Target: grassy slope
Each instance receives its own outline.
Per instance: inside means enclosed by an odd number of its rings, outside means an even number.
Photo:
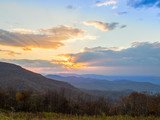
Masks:
[[[146,117],[139,117],[123,116],[104,116],[106,115],[99,116],[95,117],[97,116],[79,116],[67,115],[52,113],[36,113],[38,114],[30,113],[13,113],[9,112],[11,113],[0,113],[0,120],[160,120],[160,118],[152,116]]]

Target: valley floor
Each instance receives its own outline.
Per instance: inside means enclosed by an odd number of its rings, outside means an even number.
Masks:
[[[160,120],[160,118],[158,117],[151,116],[145,117],[139,117],[123,116],[107,116],[103,115],[99,116],[95,117],[97,116],[89,116],[85,115],[85,116],[72,115],[68,115],[52,113],[24,113],[20,112],[22,113],[10,113],[12,112],[6,113],[2,113],[1,111],[0,116],[0,120]]]

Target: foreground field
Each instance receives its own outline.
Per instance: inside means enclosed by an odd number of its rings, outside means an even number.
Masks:
[[[0,120],[160,120],[160,118],[152,116],[146,117],[139,117],[123,116],[107,116],[103,115],[99,116],[95,117],[97,116],[89,116],[85,115],[85,116],[72,115],[68,115],[52,113],[34,113],[36,114],[32,113],[0,113]]]

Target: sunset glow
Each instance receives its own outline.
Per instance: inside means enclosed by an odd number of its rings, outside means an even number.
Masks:
[[[47,0],[43,1],[41,0],[35,1],[25,0],[21,1],[17,0],[5,0],[0,2],[0,13],[1,17],[0,22],[0,61],[3,61],[17,64],[39,73],[57,73],[61,72],[78,73],[78,74],[85,73],[95,74],[96,73],[108,75],[152,75],[159,76],[160,66],[160,15],[159,11],[160,7],[158,0],[151,1],[123,0],[102,0],[98,1],[90,0]],[[121,69],[121,72],[118,72],[117,69]]]

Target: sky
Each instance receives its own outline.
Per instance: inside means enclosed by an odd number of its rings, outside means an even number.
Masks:
[[[57,0],[0,0],[0,61],[12,63],[20,65],[25,68],[32,71],[45,74],[66,73],[89,74],[116,75],[135,75],[160,76],[160,0]]]

